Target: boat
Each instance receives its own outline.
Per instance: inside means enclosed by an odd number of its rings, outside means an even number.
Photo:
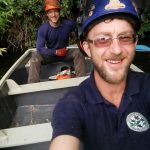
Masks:
[[[34,149],[39,150],[43,149],[47,150],[50,143],[51,138],[52,134],[51,121],[51,117],[53,109],[56,103],[61,96],[71,88],[76,86],[88,77],[90,71],[90,67],[92,68],[89,58],[86,58],[87,65],[88,67],[87,72],[87,76],[83,77],[77,77],[60,80],[51,79],[50,77],[57,75],[61,68],[66,66],[69,68],[73,66],[72,62],[59,62],[51,64],[46,65],[42,65],[41,69],[40,78],[40,82],[37,83],[27,84],[28,70],[29,65],[30,65],[29,61],[31,57],[31,53],[37,49],[33,48],[26,51],[12,66],[5,74],[0,81],[0,142],[0,148],[5,149],[9,149],[18,150],[22,149],[24,150],[29,149],[27,150]],[[77,48],[77,45],[73,45],[66,48],[70,49],[73,48]]]
[[[149,47],[146,45],[142,45],[138,44],[137,46],[136,44],[136,51],[139,52],[150,52],[150,47]]]
[[[31,53],[37,49],[33,48],[27,50],[12,66],[5,74],[0,81],[0,148],[4,150],[48,150],[48,149],[52,135],[51,119],[52,113],[56,103],[63,95],[66,92],[70,89],[78,85],[87,78],[88,78],[91,71],[93,67],[90,59],[85,57],[87,65],[87,75],[83,77],[76,77],[60,80],[51,79],[48,77],[56,75],[59,70],[64,66],[71,66],[73,62],[58,62],[54,64],[42,65],[40,77],[40,82],[36,83],[27,84],[27,79],[28,75],[27,73],[29,65],[29,60],[31,57]],[[133,64],[131,66],[131,70],[139,71],[143,71]],[[77,45],[72,45],[66,48],[77,48]]]

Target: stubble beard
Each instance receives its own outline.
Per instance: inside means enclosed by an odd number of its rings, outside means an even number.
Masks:
[[[93,61],[94,67],[95,69],[98,73],[101,78],[106,82],[112,84],[118,84],[125,80],[126,80],[130,67],[131,64],[135,54],[133,54],[132,58],[131,56],[128,62],[129,63],[125,65],[123,69],[117,71],[113,70],[109,70],[103,65],[99,66],[99,64],[97,62]]]

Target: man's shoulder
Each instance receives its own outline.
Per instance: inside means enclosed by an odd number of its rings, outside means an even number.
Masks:
[[[46,23],[42,23],[39,27],[38,30],[46,30],[50,27],[48,22],[44,22]]]
[[[131,83],[137,86],[139,85],[142,86],[148,86],[149,88],[150,82],[150,73],[140,72],[130,71],[128,78],[130,83]]]
[[[73,26],[77,23],[76,22],[72,20],[68,19],[62,19],[62,22],[64,25]]]
[[[146,80],[150,80],[150,73],[142,72],[138,72],[132,71],[131,70],[130,75],[135,77],[135,76],[140,80],[141,79]]]

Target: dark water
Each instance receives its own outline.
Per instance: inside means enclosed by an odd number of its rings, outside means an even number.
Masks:
[[[149,74],[150,70],[150,52],[136,52],[136,55],[134,60],[133,63],[145,72],[148,72]]]
[[[6,72],[13,64],[23,53],[24,52],[6,52],[8,53],[3,53],[3,56],[0,55],[0,80],[2,77]]]
[[[3,56],[0,56],[0,80],[2,77],[6,72],[12,65],[22,54],[24,52],[6,52],[8,53],[3,53]],[[136,52],[136,55],[134,60],[133,63],[141,69],[146,72],[150,72],[150,52]]]

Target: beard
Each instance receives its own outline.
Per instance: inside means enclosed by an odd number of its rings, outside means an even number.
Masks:
[[[99,63],[93,60],[93,62],[95,70],[104,81],[111,84],[118,84],[125,80],[126,80],[130,67],[131,64],[134,57],[135,53],[133,55],[128,58],[128,62],[123,66],[124,67],[118,70],[109,69],[105,67],[105,66],[101,64],[101,65],[100,67]]]
[[[106,68],[102,66],[102,67],[95,66],[95,69],[98,73],[101,78],[105,81],[111,84],[117,84],[121,83],[124,79],[126,79],[130,66],[127,67],[122,70],[118,71],[111,71],[104,69]]]

